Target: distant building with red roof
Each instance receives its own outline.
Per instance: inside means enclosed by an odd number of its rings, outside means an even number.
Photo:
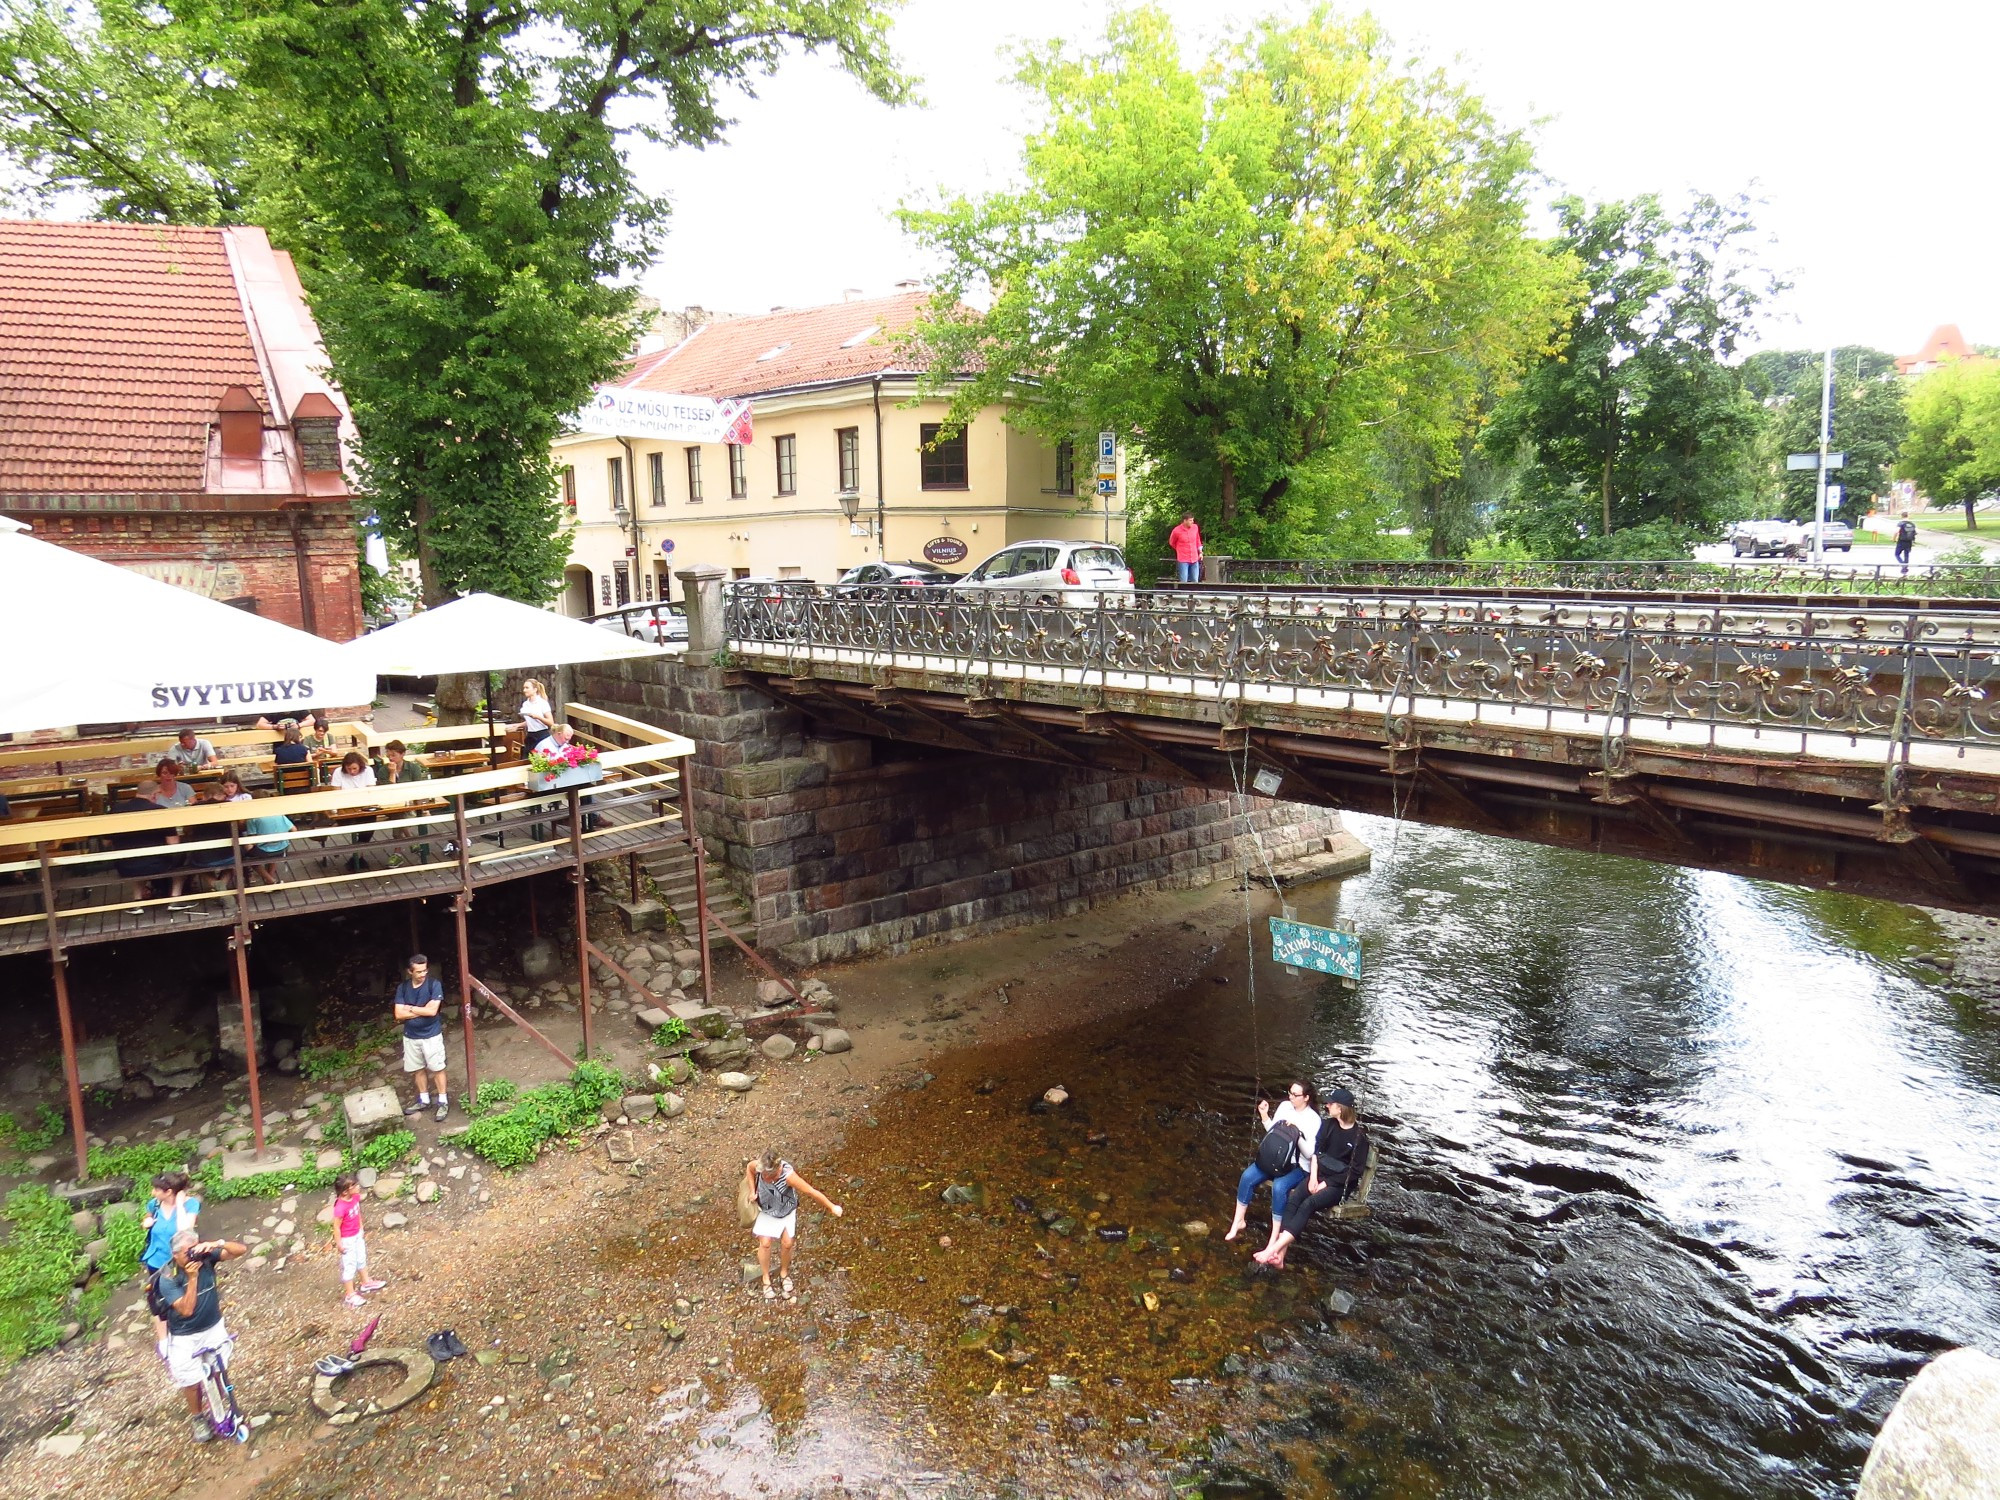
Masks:
[[[1948,363],[1963,362],[1982,363],[1986,357],[1977,353],[1967,343],[1956,325],[1946,324],[1937,327],[1916,353],[1896,358],[1897,374],[1907,376],[1921,375]]]
[[[939,439],[947,403],[917,399],[921,367],[902,346],[930,294],[912,283],[888,295],[747,316],[662,313],[654,322],[671,333],[637,352],[618,385],[601,388],[578,433],[556,443],[565,501],[577,520],[562,607],[573,616],[668,596],[670,571],[695,563],[715,564],[735,575],[831,580],[860,563],[931,559],[963,570],[1011,542],[1042,539],[1124,541],[1122,499],[1096,495],[1094,451],[1087,440],[1052,444],[1005,421],[1004,407],[987,407],[954,439]]]
[[[325,376],[326,357],[290,258],[257,229],[0,220],[0,509],[47,539],[333,639],[349,639],[362,629],[353,505],[342,456],[352,425],[341,395]]]

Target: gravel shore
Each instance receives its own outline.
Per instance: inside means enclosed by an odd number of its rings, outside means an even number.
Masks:
[[[755,1088],[737,1095],[700,1081],[682,1118],[627,1126],[637,1160],[612,1161],[603,1132],[555,1149],[518,1174],[484,1170],[420,1119],[418,1148],[448,1190],[432,1205],[393,1204],[407,1224],[385,1228],[386,1204],[368,1203],[371,1269],[390,1283],[362,1312],[341,1305],[335,1253],[325,1241],[260,1270],[240,1261],[222,1272],[240,1400],[260,1423],[249,1445],[195,1447],[178,1397],[167,1385],[134,1289],[118,1294],[104,1330],[0,1375],[0,1497],[332,1496],[379,1488],[423,1496],[801,1494],[964,1494],[965,1456],[911,1404],[845,1436],[833,1470],[823,1443],[810,1466],[788,1467],[786,1438],[835,1384],[923,1388],[914,1339],[846,1303],[839,1267],[887,1193],[884,1183],[815,1171],[886,1102],[929,1081],[925,1066],[942,1053],[1080,1025],[1188,982],[1241,915],[1239,897],[1222,888],[1140,898],[1026,931],[818,972],[834,991],[853,1052],[764,1062]],[[331,1426],[311,1407],[311,1366],[379,1313],[378,1346],[420,1345],[433,1330],[453,1328],[475,1356],[446,1365],[426,1395],[396,1414]],[[733,1194],[746,1157],[775,1143],[849,1213],[837,1222],[810,1205],[801,1208],[797,1301],[768,1303],[742,1280],[751,1238],[739,1228]],[[281,1212],[276,1201],[221,1204],[202,1216],[203,1233],[235,1235]],[[346,1395],[384,1395],[401,1377],[386,1368],[350,1380]],[[283,1211],[307,1224],[325,1203],[321,1193]],[[744,1433],[738,1463],[718,1462],[731,1430]],[[750,992],[751,976],[733,973],[721,998]],[[1099,1482],[1079,1478],[1061,1493],[1099,1493]],[[732,1376],[753,1367],[760,1375],[753,1394]],[[1121,1493],[1164,1493],[1129,1476]],[[1116,962],[1120,985],[1103,984],[1103,959]],[[697,1435],[705,1462],[688,1466]]]

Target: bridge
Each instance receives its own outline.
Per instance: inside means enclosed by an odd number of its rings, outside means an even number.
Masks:
[[[815,585],[698,583],[690,604],[690,665],[713,656],[733,680],[791,705],[828,731],[1130,774],[1970,911],[2000,911],[2000,604],[1979,596],[1991,569],[1965,582],[1964,597],[1934,597],[1916,571],[1790,569],[1782,590],[1747,569],[1714,590],[1716,568],[1671,578],[1623,564],[1590,575],[1494,577],[1385,564],[1366,581],[1290,566],[1291,582],[1045,598],[931,589],[896,590],[883,597]]]

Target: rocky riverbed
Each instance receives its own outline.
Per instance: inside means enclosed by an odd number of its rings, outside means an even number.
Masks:
[[[202,1215],[203,1233],[256,1241],[260,1253],[223,1271],[240,1397],[259,1425],[247,1448],[194,1447],[132,1292],[114,1300],[106,1330],[20,1364],[0,1379],[0,1495],[349,1494],[360,1471],[425,1495],[963,1493],[1002,1480],[1037,1493],[1160,1492],[1185,1436],[1201,1433],[1203,1392],[1189,1390],[1168,1434],[1151,1417],[1166,1390],[1131,1394],[1017,1335],[1020,1315],[976,1285],[982,1233],[999,1233],[1003,1216],[943,1199],[910,1142],[1019,1119],[1048,1080],[1017,1079],[986,1089],[967,1047],[1057,1032],[1175,989],[1199,970],[1239,913],[1228,892],[1182,892],[1144,899],[1045,928],[830,971],[845,1051],[795,1044],[716,1053],[684,1084],[619,1006],[603,1018],[628,1078],[660,1067],[678,1107],[630,1110],[518,1173],[497,1172],[465,1155],[444,1126],[420,1116],[416,1161],[375,1181],[367,1209],[372,1268],[390,1283],[360,1314],[340,1305],[335,1254],[314,1222],[326,1195],[218,1203]],[[403,1412],[335,1427],[309,1405],[311,1364],[380,1313],[378,1344],[408,1345],[449,1327],[473,1350]],[[764,1301],[734,1200],[744,1158],[773,1143],[850,1212],[840,1222],[803,1208],[795,1300]],[[1028,1219],[1015,1228],[1049,1242],[1050,1282],[1067,1293],[1110,1275],[1172,1289],[1170,1260],[1200,1257],[1195,1241],[1138,1268],[1088,1260],[1127,1248],[1095,1234],[1105,1208],[1086,1193],[1070,1208],[1069,1240]],[[273,1134],[309,1147],[329,1105],[298,1079],[274,1080],[265,1106]],[[482,1032],[482,1075],[537,1079],[558,1069],[507,1027]],[[247,1104],[227,1092],[162,1133],[225,1146],[247,1128]],[[518,999],[561,1041],[575,1000],[541,983]],[[777,997],[737,974],[719,998],[746,1017]],[[349,1382],[361,1396],[396,1380],[386,1369]],[[1103,1315],[1122,1319],[1145,1295],[1119,1293]],[[967,1454],[968,1423],[1001,1446]],[[908,1297],[884,1294],[884,1280],[906,1275]],[[970,1359],[983,1374],[975,1391],[957,1366]],[[674,953],[645,950],[678,977]]]

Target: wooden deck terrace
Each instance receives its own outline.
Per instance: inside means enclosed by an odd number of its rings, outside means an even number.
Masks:
[[[701,840],[693,834],[692,784],[680,774],[680,761],[696,747],[686,738],[613,712],[572,702],[564,711],[580,739],[598,749],[602,781],[566,787],[542,786],[521,764],[363,790],[327,790],[134,813],[35,817],[0,830],[0,955],[47,953],[53,970],[79,1178],[85,1173],[85,1127],[66,977],[67,949],[187,930],[226,930],[248,1036],[254,1027],[245,953],[256,928],[273,920],[434,896],[451,897],[455,914],[468,1095],[477,1084],[470,999],[475,991],[560,1056],[567,1057],[470,973],[465,916],[478,889],[556,870],[572,871],[579,938],[578,963],[586,1053],[591,1045],[590,959],[616,964],[588,938],[584,877],[588,865],[686,842],[694,853],[698,887],[704,886]],[[289,833],[245,832],[245,823],[282,814],[295,826]],[[251,1047],[250,1086],[259,1154],[263,1148],[255,1047]],[[706,919],[698,938],[705,991],[711,969]],[[454,732],[454,742],[484,737]]]

